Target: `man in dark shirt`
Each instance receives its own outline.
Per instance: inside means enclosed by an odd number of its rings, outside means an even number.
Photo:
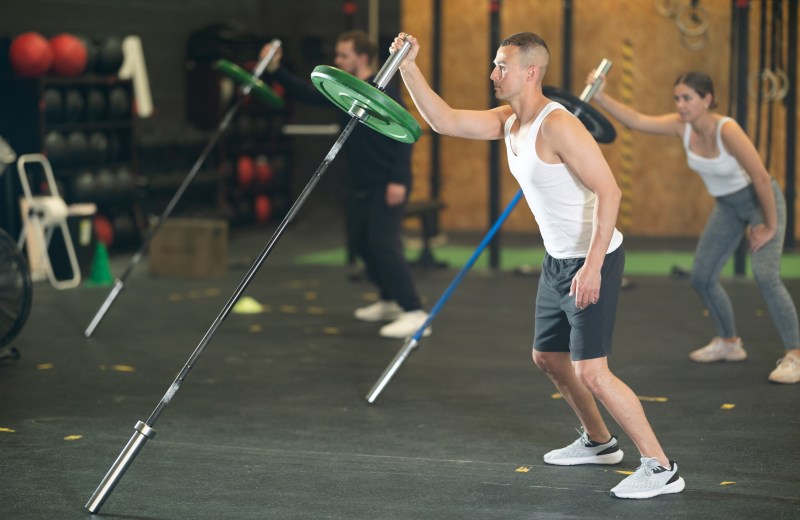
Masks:
[[[390,338],[404,338],[414,334],[424,323],[429,315],[422,309],[404,254],[400,236],[404,207],[411,189],[411,174],[410,167],[411,145],[399,142],[382,135],[363,125],[358,125],[343,146],[347,162],[346,184],[347,188],[347,224],[349,239],[354,252],[363,260],[369,278],[377,285],[380,294],[377,302],[355,310],[355,318],[369,322],[391,321],[380,329],[380,336]],[[363,31],[350,31],[339,36],[335,50],[334,66],[366,82],[372,81],[375,74],[371,64],[377,52],[376,46]],[[279,48],[267,69],[268,73],[285,88],[288,94],[297,99],[314,105],[334,107],[310,82],[296,76],[280,66],[282,54]],[[402,105],[402,100],[396,88],[388,87],[385,92]],[[343,128],[352,117],[338,109]],[[268,44],[261,51],[262,58],[271,49]],[[426,337],[431,332],[429,327],[425,332]]]

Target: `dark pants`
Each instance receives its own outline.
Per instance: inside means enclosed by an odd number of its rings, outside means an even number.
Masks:
[[[395,301],[406,311],[419,310],[421,305],[412,280],[410,270],[404,256],[400,233],[404,209],[403,205],[392,207],[387,206],[385,199],[385,188],[348,194],[347,213],[348,239],[354,253],[363,260],[370,280],[377,285],[382,300]]]

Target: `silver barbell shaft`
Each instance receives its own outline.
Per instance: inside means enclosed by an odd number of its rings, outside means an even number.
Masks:
[[[206,145],[202,152],[158,219],[155,225],[149,230],[142,243],[139,250],[135,253],[121,276],[117,278],[113,287],[87,327],[84,332],[85,337],[90,338],[118,296],[122,291],[128,278],[149,249],[150,243],[168,218],[205,161],[208,155],[214,147],[221,136],[229,126],[234,116],[243,102],[244,97],[239,97],[225,114],[216,131]],[[259,62],[253,74],[253,79],[257,79],[275,55],[280,45],[280,40],[275,39],[271,43],[272,47],[265,57]],[[243,88],[243,94],[247,95],[251,89],[251,84]]]
[[[360,120],[353,116],[310,180],[279,225],[224,307],[205,334],[146,422],[139,421],[136,426],[136,431],[126,445],[85,506],[90,513],[97,513],[110,495],[148,439],[153,438],[155,434],[153,427],[163,411],[172,399],[217,331],[271,252],[284,231],[300,209]],[[394,66],[392,73],[396,72],[398,66]]]

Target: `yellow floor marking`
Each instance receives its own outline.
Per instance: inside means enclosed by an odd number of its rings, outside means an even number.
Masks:
[[[15,430],[8,428],[0,427],[0,433],[15,433]]]
[[[765,314],[764,310],[760,309],[758,309],[755,311],[755,315],[758,317],[763,317]]]
[[[260,324],[253,324],[249,326],[249,331],[252,332],[260,332],[264,329],[263,328]]]
[[[135,371],[135,367],[127,365],[116,364],[111,367],[114,371],[130,373]]]
[[[194,299],[200,298],[202,295],[202,293],[200,291],[196,290],[191,290],[193,291],[189,291],[188,296],[189,298]]]
[[[709,317],[710,315],[708,309],[704,309],[702,313],[703,316],[705,317]]]
[[[335,335],[339,334],[339,330],[338,327],[323,327],[322,332],[325,334],[331,335]]]
[[[64,437],[64,440],[69,441],[78,440],[82,438],[84,436],[80,435],[69,435]]]
[[[305,299],[310,301],[315,300],[319,297],[316,291],[307,291],[304,295]]]
[[[52,363],[42,363],[37,365],[37,369],[42,370],[47,370],[52,369],[56,366]]]
[[[514,471],[516,472],[523,473],[527,473],[531,470],[529,469],[531,468],[522,466],[523,467],[519,467]]]
[[[298,307],[297,306],[289,305],[283,305],[281,306],[280,307],[280,311],[283,313],[289,314],[293,314],[297,312],[298,311]]]
[[[325,314],[325,310],[323,307],[315,306],[307,306],[306,310],[308,314],[316,315],[320,315]]]
[[[635,472],[631,471],[617,470],[613,470],[614,473],[616,473],[624,475],[631,475]]]
[[[217,296],[221,294],[221,293],[220,289],[216,288],[208,288],[203,291],[204,295],[209,296]]]
[[[667,402],[669,398],[662,397],[638,396],[637,396],[641,401],[656,402]],[[550,395],[552,399],[560,399],[564,396],[557,392]]]
[[[169,300],[172,301],[179,301],[183,299],[183,295],[179,293],[170,293],[168,297]]]
[[[729,410],[734,408],[736,404],[726,403],[721,406],[721,409],[725,410]]]
[[[722,486],[732,485],[736,483],[735,481],[724,481],[719,484]]]
[[[290,281],[289,286],[290,288],[297,289],[303,288],[305,282],[301,281],[293,280],[295,281]]]
[[[378,294],[375,292],[364,292],[366,293],[362,293],[362,298],[366,301],[377,301],[378,299]]]

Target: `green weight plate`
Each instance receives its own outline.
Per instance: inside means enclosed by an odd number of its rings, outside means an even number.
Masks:
[[[355,103],[364,109],[369,116],[361,121],[369,127],[383,135],[402,142],[411,143],[416,142],[422,134],[422,129],[415,119],[400,105],[388,95],[369,84],[335,67],[320,65],[315,68],[311,74],[311,79],[317,89],[338,107],[349,113]]]
[[[251,86],[250,94],[256,97],[270,107],[275,108],[282,108],[285,103],[281,97],[261,80],[253,77],[251,73],[243,69],[237,65],[225,59],[220,59],[215,62],[215,68],[224,75],[229,78],[242,87]]]

